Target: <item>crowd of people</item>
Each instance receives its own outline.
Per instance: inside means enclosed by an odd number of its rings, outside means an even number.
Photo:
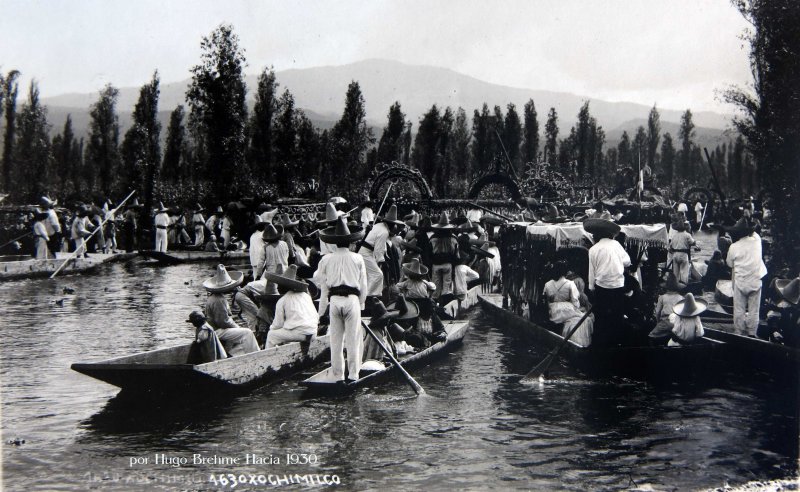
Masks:
[[[196,341],[205,357],[237,356],[291,342],[308,343],[325,329],[330,336],[332,374],[337,381],[358,379],[364,359],[373,364],[383,364],[380,346],[370,339],[366,340],[362,322],[362,312],[370,317],[370,327],[395,356],[425,348],[446,338],[442,317],[448,316],[443,307],[447,302],[464,299],[470,287],[481,284],[491,288],[500,284],[499,250],[493,240],[498,223],[470,210],[474,223],[465,216],[452,220],[446,211],[434,217],[415,212],[399,218],[397,206],[386,204],[385,213],[374,214],[369,202],[348,212],[344,203],[327,202],[323,216],[316,221],[317,230],[304,235],[298,229],[300,222],[270,206],[254,217],[249,240],[242,246],[249,251],[251,271],[229,271],[220,264],[215,276],[202,283],[208,294],[203,312],[193,312],[189,320],[197,327]],[[360,208],[360,214],[350,214]]]

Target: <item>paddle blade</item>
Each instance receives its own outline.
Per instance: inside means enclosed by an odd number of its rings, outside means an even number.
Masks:
[[[555,359],[556,354],[551,354],[549,355],[526,374],[521,380],[526,381],[538,380],[542,377],[552,364]]]

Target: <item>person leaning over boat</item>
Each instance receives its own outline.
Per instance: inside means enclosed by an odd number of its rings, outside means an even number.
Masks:
[[[584,229],[593,235],[595,243],[589,250],[589,261],[588,284],[589,290],[594,293],[595,319],[595,329],[594,340],[595,344],[612,344],[616,342],[623,327],[624,320],[625,288],[625,268],[631,265],[630,258],[621,245],[614,238],[620,231],[620,226],[606,219],[587,219],[583,224]]]
[[[581,310],[579,290],[575,282],[566,278],[569,269],[566,261],[560,260],[553,265],[553,278],[545,283],[543,292],[548,304],[549,321],[562,325],[562,336],[566,336],[572,329],[585,313]],[[591,345],[593,329],[593,319],[590,315],[580,326],[572,336],[571,340],[582,347],[587,347]]]
[[[230,308],[224,294],[234,291],[241,283],[243,279],[243,273],[236,271],[228,272],[221,263],[217,268],[217,272],[215,276],[203,282],[203,286],[209,293],[205,306],[205,314],[209,323],[215,330],[230,356],[235,356],[245,354],[260,350],[254,334],[250,329],[241,327],[233,320]]]
[[[45,223],[49,218],[49,213],[40,211],[34,214],[33,234],[35,242],[35,248],[34,259],[45,259],[50,258],[48,247],[48,237]]]
[[[45,196],[40,197],[40,208],[42,212],[47,214],[47,218],[45,219],[43,224],[48,237],[48,248],[50,252],[50,258],[55,257],[54,253],[61,250],[62,232],[61,225],[57,214],[54,208],[55,203]]]
[[[759,315],[761,299],[762,279],[767,273],[767,269],[762,257],[762,244],[760,236],[754,232],[752,227],[746,219],[742,218],[733,227],[728,230],[734,240],[728,252],[726,263],[732,270],[732,283],[734,311],[733,316],[733,325],[736,332],[743,335],[755,336],[759,321]]]
[[[360,246],[358,253],[363,257],[367,273],[368,285],[367,296],[379,297],[383,294],[384,281],[383,264],[386,260],[387,252],[387,246],[391,233],[391,229],[405,224],[397,219],[397,208],[393,204],[385,216],[378,216],[375,223]]]
[[[330,326],[331,368],[333,377],[338,381],[344,380],[344,349],[347,349],[348,380],[358,380],[361,365],[362,347],[361,309],[364,309],[367,292],[367,276],[363,256],[349,251],[348,245],[363,238],[363,230],[357,226],[349,228],[343,217],[339,217],[335,225],[320,232],[320,239],[327,243],[336,245],[335,251],[323,256],[314,275],[314,282],[320,287],[321,293],[319,308],[320,315],[329,310]]]
[[[693,343],[699,338],[704,337],[704,330],[699,314],[706,310],[707,304],[705,300],[701,299],[695,299],[692,293],[688,293],[684,299],[673,307],[673,311],[668,318],[673,325],[667,346],[675,346],[688,345]]]
[[[168,209],[159,201],[159,209],[158,209],[154,219],[155,231],[155,245],[154,250],[158,252],[167,252],[168,248],[168,230],[171,220],[168,214]]]
[[[276,284],[281,297],[276,304],[275,315],[267,336],[265,349],[294,341],[302,342],[316,335],[319,321],[319,316],[316,310],[311,297],[308,292],[308,285],[303,281],[297,278],[297,265],[290,265],[284,274],[266,273],[266,279]]]

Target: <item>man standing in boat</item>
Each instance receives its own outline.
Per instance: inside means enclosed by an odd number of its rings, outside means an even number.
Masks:
[[[154,219],[155,231],[155,246],[154,250],[158,252],[167,252],[168,246],[168,228],[170,225],[171,220],[168,214],[168,209],[159,201],[159,209],[158,209]]]
[[[762,278],[768,273],[762,257],[762,242],[760,236],[755,232],[747,219],[743,217],[732,228],[728,229],[733,241],[728,252],[726,262],[732,270],[733,303],[734,307],[733,320],[734,329],[738,334],[756,337],[756,331],[758,327],[762,285]]]
[[[336,250],[322,257],[313,280],[321,289],[319,312],[320,316],[329,308],[330,326],[329,324],[332,375],[336,381],[344,381],[344,350],[347,350],[348,379],[355,380],[359,377],[362,355],[362,342],[361,311],[365,306],[367,291],[367,276],[363,256],[349,251],[349,245],[363,237],[363,228],[355,226],[349,228],[343,217],[339,217],[334,225],[320,232],[320,240],[328,244],[336,245]]]
[[[44,227],[48,237],[48,246],[49,252],[48,257],[53,258],[56,252],[61,250],[62,235],[60,222],[57,214],[54,208],[55,203],[45,196],[40,198],[40,208],[42,212],[47,214],[47,216],[43,222]]]
[[[376,222],[361,245],[358,252],[363,257],[367,273],[368,287],[367,295],[370,296],[380,297],[383,293],[384,281],[384,276],[382,267],[387,258],[387,244],[391,235],[392,229],[404,225],[403,222],[397,219],[397,208],[393,204],[386,215],[377,217]]]
[[[192,225],[194,232],[194,246],[199,248],[203,246],[204,242],[204,236],[205,220],[202,214],[203,210],[202,206],[198,202],[193,209],[192,221]]]
[[[614,239],[620,231],[620,226],[609,220],[601,219],[587,219],[583,224],[584,229],[593,235],[595,243],[589,250],[589,261],[588,284],[589,290],[594,293],[595,318],[595,325],[594,344],[613,344],[624,322],[625,288],[625,268],[632,264],[629,256],[618,242]]]

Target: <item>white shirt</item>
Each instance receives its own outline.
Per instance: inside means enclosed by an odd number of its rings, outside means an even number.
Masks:
[[[695,206],[694,208],[696,212],[701,212],[704,208],[701,202],[698,201]]]
[[[49,215],[43,222],[45,228],[48,236],[52,236],[56,232],[61,232],[61,228],[59,220],[56,211],[53,209],[49,209],[45,212]]]
[[[278,300],[275,310],[275,317],[269,329],[278,329],[293,330],[304,335],[311,335],[316,334],[319,318],[314,306],[312,298],[307,292],[299,292],[289,291]]]
[[[590,290],[594,290],[595,285],[608,289],[614,289],[624,287],[624,268],[631,265],[630,258],[621,245],[615,240],[603,238],[590,248],[589,253],[589,264],[588,285]]]
[[[375,218],[373,210],[369,207],[365,207],[361,213],[361,223],[365,228],[369,223],[373,222]]]
[[[474,223],[478,223],[481,219],[482,218],[482,214],[481,210],[477,209],[470,209],[466,214],[467,219]]]
[[[336,245],[323,242],[322,240],[319,240],[320,247],[319,250],[321,256],[323,256],[327,255],[336,251]]]
[[[364,242],[374,247],[371,252],[367,247],[362,247],[360,251],[364,256],[373,256],[376,262],[380,263],[385,261],[386,248],[389,237],[389,228],[385,223],[382,222],[375,224],[367,236]]]
[[[678,204],[677,211],[680,212],[684,212],[684,213],[688,212],[688,206],[684,203],[682,202]]]
[[[350,252],[347,248],[338,247],[335,251],[322,257],[313,278],[315,283],[319,286],[321,291],[319,307],[319,314],[324,313],[328,303],[328,291],[331,287],[340,286],[348,286],[357,288],[360,293],[359,299],[362,311],[364,307],[367,293],[367,281],[366,270],[363,257],[358,254]]]
[[[166,227],[170,225],[170,220],[169,216],[165,213],[160,213],[155,216],[154,222],[156,226],[161,226]]]
[[[71,230],[71,238],[76,241],[81,239],[89,235],[88,228],[90,223],[88,217],[76,217],[73,222]]]
[[[265,258],[265,244],[263,240],[263,232],[257,230],[250,236],[249,249],[250,263],[253,268],[257,268],[264,264]]]
[[[762,244],[760,236],[756,232],[751,235],[744,237],[731,245],[728,251],[727,258],[727,265],[732,268],[733,286],[743,292],[753,292],[761,288],[761,278],[766,275],[767,270],[762,258]]]

